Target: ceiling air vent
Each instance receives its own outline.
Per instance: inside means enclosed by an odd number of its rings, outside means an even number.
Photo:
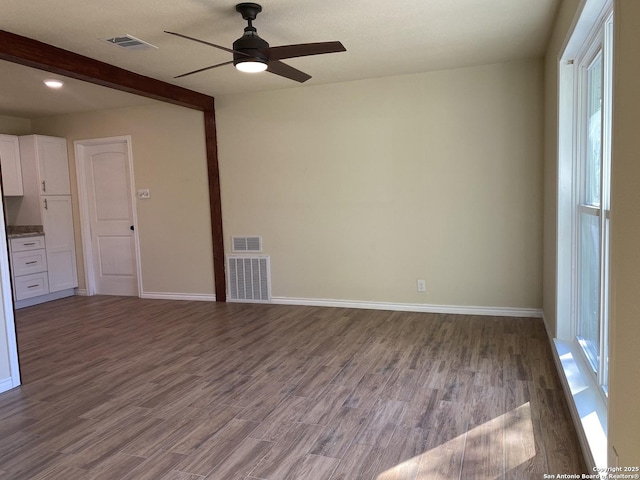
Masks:
[[[105,42],[124,48],[128,50],[145,50],[153,48],[157,49],[158,47],[132,36],[128,34],[127,35],[119,36],[111,38],[105,39]]]

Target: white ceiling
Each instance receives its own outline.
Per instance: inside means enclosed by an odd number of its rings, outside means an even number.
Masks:
[[[542,56],[559,0],[409,0],[402,2],[383,0],[273,0],[263,3],[263,11],[254,23],[260,36],[274,46],[288,44],[340,40],[348,52],[286,60],[288,64],[313,76],[304,86],[500,62]],[[148,76],[213,96],[253,91],[300,87],[299,83],[268,73],[242,74],[229,65],[179,79],[172,78],[184,72],[231,60],[230,53],[163,33],[169,30],[229,47],[242,33],[246,23],[235,10],[236,0],[112,0],[105,2],[70,0],[3,0],[2,29],[56,46]],[[149,100],[74,81],[65,86],[65,92],[50,92],[40,87],[41,78],[52,76],[0,61],[0,113],[30,117],[116,106],[145,103]],[[144,51],[129,51],[107,43],[103,39],[129,34],[159,47]]]

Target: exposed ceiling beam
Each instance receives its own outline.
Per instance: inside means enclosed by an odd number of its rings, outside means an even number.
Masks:
[[[203,111],[208,174],[213,252],[213,261],[216,301],[226,302],[226,287],[220,190],[214,106],[214,101],[212,97],[142,75],[84,56],[22,36],[0,30],[0,59],[81,80],[91,83],[193,109]]]
[[[213,98],[209,96],[132,72],[85,56],[12,33],[0,29],[0,59],[77,79],[154,99],[204,111],[213,109]]]

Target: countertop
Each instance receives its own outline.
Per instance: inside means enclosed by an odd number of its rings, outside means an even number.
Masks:
[[[41,225],[28,225],[26,226],[7,226],[7,237],[12,238],[26,237],[33,236],[44,235],[43,226]]]

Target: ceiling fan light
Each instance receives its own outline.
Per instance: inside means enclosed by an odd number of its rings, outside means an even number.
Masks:
[[[239,62],[235,64],[236,68],[241,71],[247,73],[257,73],[265,71],[267,68],[267,64],[262,62],[249,60],[245,61]]]

